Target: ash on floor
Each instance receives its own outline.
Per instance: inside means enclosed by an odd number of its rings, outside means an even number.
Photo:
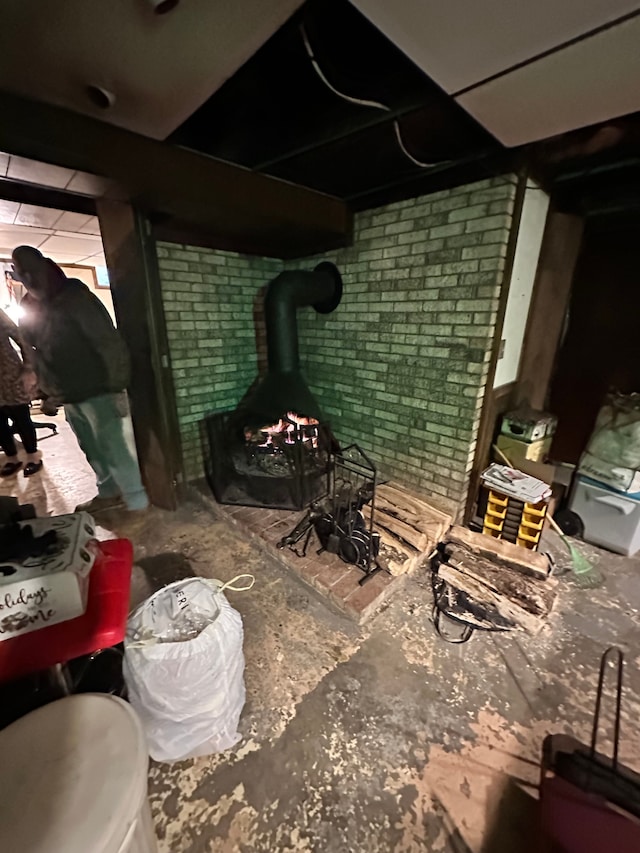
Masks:
[[[635,731],[640,712],[640,658],[635,657],[640,637],[640,559],[626,559],[580,544],[606,575],[604,588],[584,591],[563,577],[559,600],[546,628],[539,636],[476,634],[469,644],[451,647],[436,637],[431,624],[431,590],[426,573],[415,578],[363,630],[326,608],[321,600],[224,521],[195,501],[172,514],[154,509],[135,522],[120,521],[114,533],[131,537],[136,547],[133,600],[189,572],[226,581],[242,571],[254,574],[257,582],[251,592],[228,594],[244,618],[247,702],[241,722],[242,741],[232,752],[173,765],[153,764],[150,774],[150,793],[161,853],[262,853],[324,850],[328,853],[424,853],[507,853],[535,848],[535,790],[542,739],[550,731],[566,731],[582,738],[589,736],[600,655],[606,646],[617,643],[627,654],[621,760],[640,770],[640,747]],[[40,514],[61,513],[93,495],[91,473],[63,424],[62,435],[43,442],[46,469],[39,481],[3,483],[1,492],[34,501]],[[569,564],[557,537],[548,537],[562,572]]]
[[[195,505],[164,515],[138,534],[138,550],[149,569],[161,569],[162,582],[184,573],[186,558],[195,574],[227,580],[244,570],[257,576],[252,592],[228,594],[232,604],[242,613],[245,625],[247,704],[241,721],[242,741],[232,752],[172,765],[154,764],[149,778],[152,805],[162,853],[290,851],[445,851],[449,853],[530,850],[535,844],[535,801],[541,743],[548,731],[567,731],[584,738],[589,736],[600,654],[607,645],[618,644],[628,653],[621,755],[631,766],[640,767],[640,747],[634,733],[640,707],[640,660],[633,655],[640,638],[640,563],[580,545],[600,565],[608,580],[601,590],[581,590],[564,577],[557,607],[540,636],[476,634],[469,644],[453,647],[436,638],[430,621],[431,593],[426,573],[413,579],[363,631],[326,608],[320,600],[226,523]],[[562,572],[568,565],[556,537],[548,537]]]

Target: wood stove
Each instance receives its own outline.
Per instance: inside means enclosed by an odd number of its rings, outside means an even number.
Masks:
[[[218,503],[293,510],[300,509],[326,491],[329,459],[332,439],[327,424],[300,425],[285,420],[293,429],[286,431],[286,435],[270,436],[270,428],[248,431],[235,411],[211,414],[205,421],[210,454],[207,476]]]
[[[266,376],[255,383],[233,411],[213,413],[205,419],[205,462],[207,479],[219,503],[294,510],[303,508],[327,490],[330,456],[337,446],[328,424],[302,375],[299,358],[296,313],[297,307],[312,306],[320,313],[329,313],[338,306],[342,295],[342,279],[335,265],[323,262],[312,271],[283,272],[269,284],[265,298],[268,368]]]

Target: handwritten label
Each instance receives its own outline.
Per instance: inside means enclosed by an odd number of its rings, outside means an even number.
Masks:
[[[90,545],[94,534],[93,522],[85,512],[71,515],[51,518],[34,519],[21,523],[30,526],[35,536],[50,534],[53,530],[57,535],[56,547],[50,551],[17,564],[0,564],[0,645],[24,634],[79,617],[85,612],[90,570],[98,552]]]
[[[0,619],[0,634],[14,633],[22,631],[29,626],[39,623],[47,624],[55,615],[55,610],[45,604],[52,589],[42,586],[28,593],[23,587],[13,592],[7,592],[0,596],[0,611],[10,611]],[[15,608],[20,608],[16,612]]]
[[[46,600],[52,589],[43,586],[31,592],[27,592],[23,587],[16,593],[8,592],[0,596],[0,610],[10,610],[18,606],[25,607],[31,606],[40,607]]]

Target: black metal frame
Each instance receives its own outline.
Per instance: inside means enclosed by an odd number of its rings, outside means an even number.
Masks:
[[[619,750],[624,656],[622,651],[614,646],[606,649],[601,658],[593,725],[590,744],[585,744],[571,736],[563,734],[553,734],[546,737],[543,744],[543,757],[541,769],[541,787],[548,771],[552,771],[578,789],[602,802],[606,801],[640,820],[640,774],[619,762]],[[615,706],[613,722],[612,755],[608,756],[597,751],[597,746],[606,671],[611,656],[615,663]]]
[[[331,433],[328,425],[296,426],[293,432],[293,443],[283,449],[282,459],[289,467],[289,476],[260,476],[237,468],[239,455],[250,452],[244,434],[244,427],[236,411],[216,413],[207,416],[204,423],[208,447],[205,447],[205,464],[207,480],[217,500],[221,504],[291,510],[301,510],[312,501],[326,493],[331,454]],[[316,430],[318,446],[314,455],[309,455],[304,446],[304,439],[309,437],[310,429]]]
[[[311,536],[315,528],[323,544],[317,553],[327,552],[332,553],[363,571],[365,576],[358,583],[362,585],[382,569],[377,560],[376,535],[374,528],[377,469],[374,463],[357,444],[352,444],[340,451],[332,453],[329,469],[327,491],[323,498],[311,503],[307,512],[290,533],[278,542],[279,549],[288,546],[299,558],[306,555]],[[369,506],[369,525],[364,530],[356,525],[365,503]],[[358,560],[359,552],[354,543],[357,539],[366,553],[365,565]],[[348,559],[344,552],[345,543],[353,545],[356,559]],[[319,527],[325,524],[324,535],[320,536]],[[302,550],[298,550],[297,544],[304,539]],[[346,525],[342,525],[345,515],[347,520]]]
[[[367,533],[371,544],[374,532],[375,504],[377,480],[377,469],[374,463],[358,444],[352,444],[332,455],[329,477],[329,489],[331,496],[331,514],[334,526],[333,535],[343,534],[351,539],[355,531],[355,512],[349,512],[349,522],[346,528],[338,530],[338,513],[343,485],[348,485],[350,491],[347,501],[349,508],[354,503],[360,503],[360,498],[366,498],[362,504],[366,503],[369,511],[369,523]],[[361,585],[381,569],[370,545],[367,549],[366,567],[357,564],[365,573],[365,577],[360,581]],[[352,478],[363,481],[357,489]]]

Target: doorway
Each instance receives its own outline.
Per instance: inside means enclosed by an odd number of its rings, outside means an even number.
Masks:
[[[613,388],[623,393],[640,392],[640,338],[638,331],[640,312],[640,288],[638,282],[640,264],[639,217],[626,213],[624,217],[610,216],[587,219],[580,253],[574,274],[565,331],[549,393],[549,410],[558,415],[558,425],[551,456],[567,462],[577,463],[589,440],[599,410],[608,391]]]
[[[1,306],[19,321],[22,285],[11,278],[11,251],[18,245],[32,245],[58,264],[69,278],[80,279],[103,304],[129,346],[134,367],[130,395],[133,422],[140,465],[151,503],[172,510],[176,504],[175,486],[178,475],[176,457],[162,451],[173,444],[162,430],[171,429],[171,420],[166,415],[160,418],[157,413],[168,408],[159,395],[160,383],[157,376],[159,357],[153,358],[163,328],[161,316],[150,322],[147,315],[150,266],[145,266],[142,277],[137,271],[132,275],[129,267],[146,251],[141,243],[134,242],[127,258],[120,256],[114,266],[112,245],[109,261],[103,244],[101,224],[94,201],[84,198],[82,207],[90,206],[90,213],[13,200],[0,200],[0,262],[2,269]],[[76,470],[78,465],[88,465],[83,457],[73,453],[64,453],[65,458],[73,463],[74,505],[95,496],[95,484]],[[43,446],[46,467],[46,449],[53,453],[54,445],[76,441],[65,425],[59,425],[58,434]],[[77,494],[86,488],[88,494]],[[131,211],[126,204],[119,206]],[[151,329],[158,334],[154,338]],[[44,430],[37,435],[43,437]]]

